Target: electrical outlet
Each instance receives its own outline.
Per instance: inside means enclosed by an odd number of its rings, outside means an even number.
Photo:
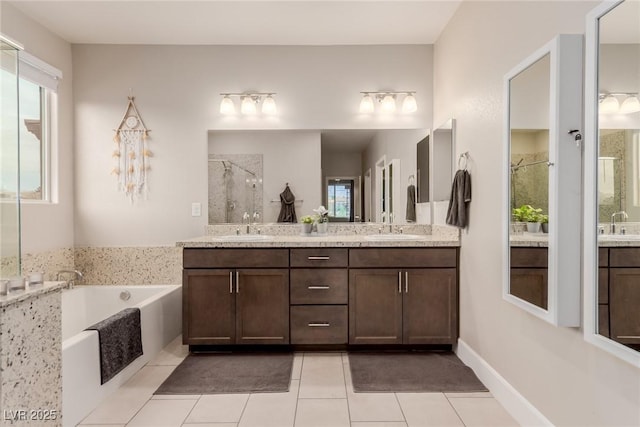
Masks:
[[[201,216],[201,203],[197,202],[193,202],[191,206],[191,214],[193,217],[197,217]]]

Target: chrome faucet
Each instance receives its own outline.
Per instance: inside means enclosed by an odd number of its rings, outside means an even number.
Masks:
[[[616,230],[616,226],[615,219],[617,215],[621,215],[626,221],[628,218],[628,214],[624,211],[620,211],[612,214],[611,217],[610,230],[610,234],[615,234]]]
[[[83,275],[79,270],[71,269],[65,269],[57,271],[56,276],[56,281],[60,281],[60,276],[63,274],[72,274],[73,278],[67,281],[69,288],[73,288],[75,280],[83,280]]]

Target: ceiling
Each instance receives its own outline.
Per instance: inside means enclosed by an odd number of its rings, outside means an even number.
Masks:
[[[323,152],[363,152],[376,134],[376,130],[325,130],[321,132],[321,146]]]
[[[9,2],[22,12],[71,43],[126,44],[185,44],[252,45],[429,44],[434,43],[460,4],[462,0],[426,1],[330,1],[307,1],[303,0],[283,1],[205,1],[166,1],[162,0],[124,1],[119,0],[105,1],[84,0],[68,1],[16,1]]]

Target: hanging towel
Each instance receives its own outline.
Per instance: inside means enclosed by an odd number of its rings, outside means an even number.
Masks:
[[[416,189],[415,185],[411,184],[407,188],[407,196],[406,219],[407,222],[416,222]]]
[[[470,175],[466,169],[456,171],[453,182],[446,219],[447,224],[462,228],[466,227],[468,220],[467,206],[471,199],[471,180]]]
[[[125,368],[134,360],[143,354],[141,331],[140,308],[127,308],[85,329],[98,331],[101,372],[101,384],[104,384]]]
[[[283,222],[296,223],[297,221],[294,204],[295,202],[295,196],[291,191],[288,185],[287,185],[284,191],[280,194],[281,208],[279,216],[277,222]]]

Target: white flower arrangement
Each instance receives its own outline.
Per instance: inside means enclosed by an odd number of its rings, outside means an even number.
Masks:
[[[316,223],[327,223],[329,220],[328,216],[329,212],[325,207],[326,206],[320,205],[319,208],[312,210],[317,213],[316,218]]]

